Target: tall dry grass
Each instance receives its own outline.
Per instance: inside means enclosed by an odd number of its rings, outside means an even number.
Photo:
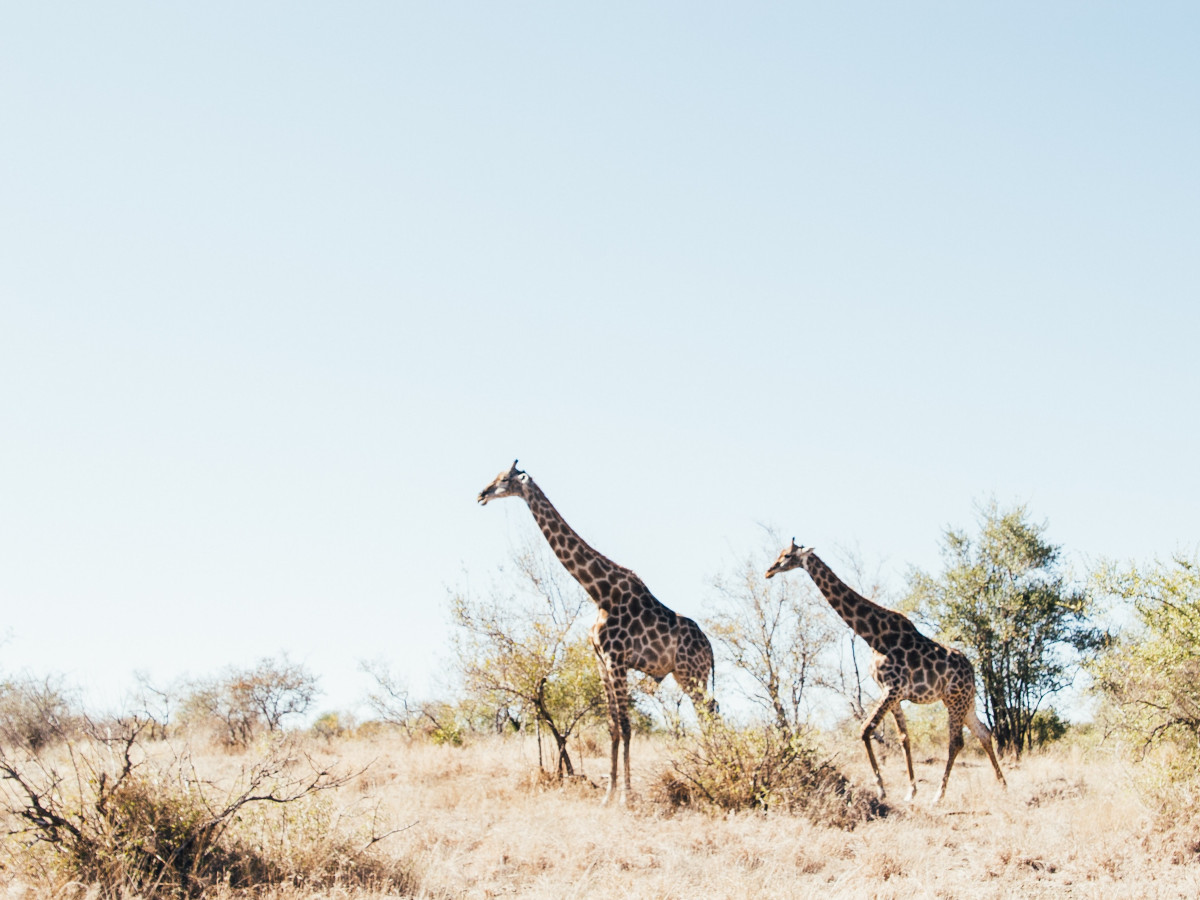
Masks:
[[[454,748],[378,735],[371,739],[338,739],[323,746],[346,771],[366,769],[346,785],[322,797],[327,827],[397,830],[374,847],[411,874],[409,895],[426,898],[563,897],[667,898],[710,897],[980,897],[1192,898],[1200,895],[1200,835],[1186,827],[1164,828],[1138,796],[1132,771],[1102,748],[1064,747],[1005,763],[1009,790],[999,788],[985,760],[969,751],[958,761],[943,805],[930,807],[944,764],[935,744],[917,749],[918,799],[913,805],[895,801],[886,816],[858,823],[851,831],[815,823],[802,816],[773,811],[728,813],[674,807],[655,799],[654,788],[680,748],[666,739],[634,739],[635,795],[629,807],[601,806],[602,740],[583,761],[584,777],[562,785],[539,775],[535,742],[515,735]],[[10,854],[3,871],[9,896],[97,896],[95,886],[41,883]],[[366,886],[334,882],[311,888],[297,882],[253,895],[292,898],[399,896]],[[836,739],[826,748],[854,783],[872,784],[860,743]],[[896,752],[882,760],[885,780],[896,796],[904,794],[903,761]],[[216,777],[241,764],[236,757],[216,753],[196,760]],[[296,853],[320,844],[294,834]],[[217,887],[210,896],[232,896],[235,890]]]

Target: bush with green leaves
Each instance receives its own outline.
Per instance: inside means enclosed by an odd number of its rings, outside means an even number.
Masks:
[[[980,510],[978,535],[948,528],[943,541],[944,571],[936,577],[914,570],[905,607],[936,629],[937,639],[962,648],[970,659],[981,684],[980,699],[999,750],[1019,754],[1031,745],[1033,718],[1048,698],[1072,684],[1079,665],[1102,645],[1104,634],[1092,624],[1093,604],[1090,592],[1071,581],[1061,564],[1061,548],[1045,540],[1046,525],[1031,522],[1024,506],[1002,510],[994,500]]]
[[[1096,587],[1128,608],[1136,621],[1091,666],[1097,689],[1107,702],[1106,713],[1108,727],[1154,764],[1144,773],[1151,795],[1164,810],[1193,809],[1200,798],[1200,677],[1200,557],[1178,556],[1166,563],[1122,566],[1110,563],[1100,566],[1093,576]]]
[[[452,596],[451,613],[455,629],[454,642],[468,699],[492,709],[498,732],[507,723],[548,732],[556,747],[556,768],[560,776],[575,774],[567,740],[581,724],[596,719],[605,708],[605,696],[596,656],[587,637],[584,611],[593,609],[586,595],[565,573],[556,558],[532,544],[512,557],[517,572],[506,585],[481,598],[463,592]]]

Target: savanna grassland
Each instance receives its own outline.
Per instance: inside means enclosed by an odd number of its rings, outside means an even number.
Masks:
[[[1200,896],[1200,833],[1191,822],[1167,827],[1141,802],[1132,765],[1118,761],[1109,748],[1067,742],[1005,762],[1008,791],[996,784],[985,758],[969,745],[957,764],[943,805],[930,806],[943,766],[939,748],[917,746],[918,799],[905,804],[902,757],[893,750],[881,762],[890,791],[886,813],[843,829],[788,812],[718,812],[673,804],[660,785],[681,745],[663,736],[634,739],[634,797],[628,807],[601,805],[604,760],[599,733],[584,738],[583,776],[561,783],[539,769],[536,740],[520,736],[480,738],[458,747],[381,732],[366,738],[306,739],[292,751],[346,777],[336,786],[292,803],[251,806],[230,825],[250,845],[293,868],[282,886],[241,891],[216,882],[204,896],[485,898],[502,896],[656,898],[723,897],[1017,897],[1166,898]],[[47,846],[29,848],[19,836],[9,836],[1,872],[7,897],[99,897],[100,887],[63,876]],[[236,782],[262,747],[240,754],[214,749],[189,757],[193,773],[211,787]],[[821,749],[859,786],[871,783],[859,742],[838,739]]]

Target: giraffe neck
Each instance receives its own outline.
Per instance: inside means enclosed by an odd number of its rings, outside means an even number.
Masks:
[[[804,566],[830,605],[847,624],[874,649],[881,649],[883,635],[894,631],[900,620],[911,629],[911,622],[902,614],[878,605],[860,595],[843,582],[827,565],[814,554],[810,553],[804,558]]]
[[[536,522],[554,553],[573,578],[581,584],[594,601],[602,605],[608,600],[602,587],[603,583],[613,584],[621,574],[627,577],[632,574],[595,550],[571,528],[537,485],[531,479],[527,486],[525,500]]]

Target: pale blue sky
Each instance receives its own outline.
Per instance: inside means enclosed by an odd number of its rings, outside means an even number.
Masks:
[[[7,630],[0,670],[59,671],[110,703],[142,668],[161,680],[286,651],[322,674],[328,707],[350,705],[365,686],[355,661],[386,656],[420,691],[444,652],[446,587],[486,578],[528,527],[528,513],[513,501],[478,509],[473,497],[514,456],[596,548],[639,572],[664,603],[703,616],[710,576],[760,543],[762,522],[819,547],[854,545],[900,580],[909,564],[935,569],[943,527],[972,524],[977,501],[1025,502],[1077,562],[1100,555],[1144,558],[1200,545],[1200,363],[1200,15],[1191,4],[602,4],[41,4],[9,5],[0,13],[0,594]]]

